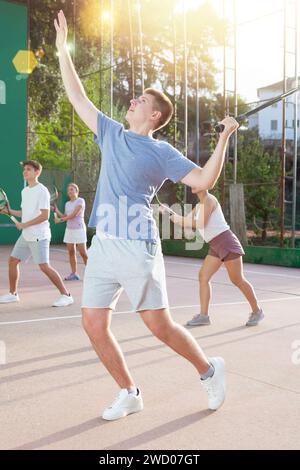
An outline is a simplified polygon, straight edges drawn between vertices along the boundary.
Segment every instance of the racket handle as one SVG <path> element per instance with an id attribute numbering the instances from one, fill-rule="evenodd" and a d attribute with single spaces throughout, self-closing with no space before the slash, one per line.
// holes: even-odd
<path id="1" fill-rule="evenodd" d="M 10 218 L 15 224 L 19 222 L 18 221 L 15 217 L 10 215 L 9 218 L 10 216 Z"/>
<path id="2" fill-rule="evenodd" d="M 218 133 L 222 133 L 224 131 L 225 127 L 223 124 L 219 123 L 215 126 L 215 131 Z"/>

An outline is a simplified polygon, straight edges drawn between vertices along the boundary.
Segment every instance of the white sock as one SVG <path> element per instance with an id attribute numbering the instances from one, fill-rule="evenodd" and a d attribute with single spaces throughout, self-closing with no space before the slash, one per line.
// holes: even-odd
<path id="1" fill-rule="evenodd" d="M 205 380 L 212 377 L 214 375 L 215 369 L 213 365 L 211 364 L 210 363 L 210 368 L 208 370 L 205 374 L 201 375 L 201 380 Z"/>

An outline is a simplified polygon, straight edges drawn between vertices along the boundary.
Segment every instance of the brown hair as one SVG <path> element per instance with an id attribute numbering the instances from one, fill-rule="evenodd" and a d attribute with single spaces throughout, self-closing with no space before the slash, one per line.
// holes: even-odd
<path id="1" fill-rule="evenodd" d="M 147 88 L 144 92 L 145 94 L 149 94 L 153 96 L 158 107 L 158 111 L 162 112 L 161 113 L 161 117 L 155 130 L 156 131 L 167 125 L 170 121 L 172 117 L 173 113 L 173 105 L 171 101 L 167 96 L 167 95 L 160 91 L 152 88 Z"/>
<path id="2" fill-rule="evenodd" d="M 30 166 L 32 167 L 37 171 L 42 171 L 42 166 L 38 161 L 32 160 L 27 160 L 20 162 L 20 163 L 23 168 L 26 166 Z"/>
<path id="3" fill-rule="evenodd" d="M 75 188 L 75 189 L 78 195 L 79 193 L 79 189 L 78 185 L 74 183 L 70 183 L 69 185 L 68 183 L 68 188 L 71 187 Z"/>

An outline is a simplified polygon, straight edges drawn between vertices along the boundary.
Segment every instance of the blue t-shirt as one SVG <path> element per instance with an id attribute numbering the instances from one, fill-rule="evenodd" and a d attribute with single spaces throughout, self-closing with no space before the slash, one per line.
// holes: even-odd
<path id="1" fill-rule="evenodd" d="M 197 166 L 165 141 L 160 141 L 148 136 L 144 136 L 125 129 L 123 125 L 99 112 L 98 116 L 97 133 L 95 140 L 101 149 L 102 157 L 101 170 L 93 207 L 88 227 L 92 227 L 111 236 L 125 239 L 150 241 L 155 243 L 159 237 L 151 206 L 152 200 L 167 178 L 177 183 Z"/>

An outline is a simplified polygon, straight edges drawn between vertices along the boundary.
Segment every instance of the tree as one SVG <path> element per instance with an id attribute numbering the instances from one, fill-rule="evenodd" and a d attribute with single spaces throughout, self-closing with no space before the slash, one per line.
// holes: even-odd
<path id="1" fill-rule="evenodd" d="M 238 166 L 238 181 L 243 182 L 244 186 L 246 217 L 248 226 L 255 225 L 257 230 L 261 232 L 262 241 L 265 241 L 267 237 L 267 229 L 273 226 L 271 225 L 277 222 L 279 213 L 278 204 L 278 188 L 280 173 L 280 159 L 277 151 L 272 153 L 266 152 L 262 143 L 259 139 L 248 141 L 242 134 L 239 139 Z"/>
<path id="2" fill-rule="evenodd" d="M 74 25 L 76 25 L 76 68 L 92 101 L 99 105 L 99 82 L 101 13 L 99 0 L 76 0 L 76 16 L 74 21 L 73 12 L 73 1 L 55 0 L 44 0 L 42 9 L 38 0 L 31 0 L 30 19 L 31 28 L 30 35 L 32 51 L 44 50 L 44 54 L 38 55 L 40 64 L 30 78 L 29 120 L 32 133 L 30 148 L 32 152 L 37 144 L 36 155 L 44 147 L 44 160 L 49 154 L 49 165 L 55 162 L 46 148 L 61 149 L 62 153 L 66 153 L 66 139 L 70 137 L 71 117 L 67 117 L 67 104 L 63 104 L 65 94 L 60 76 L 55 46 L 55 31 L 53 25 L 53 20 L 58 10 L 62 8 L 65 12 L 69 23 L 69 43 L 73 47 Z M 177 67 L 176 93 L 178 101 L 178 142 L 182 141 L 183 126 L 179 123 L 183 120 L 183 37 L 182 18 L 180 13 L 174 17 L 173 12 L 177 1 L 173 0 L 160 1 L 156 0 L 142 0 L 142 14 L 144 49 L 145 86 L 161 86 L 174 100 L 174 90 L 173 23 L 176 27 L 177 39 L 176 61 Z M 199 60 L 201 72 L 200 87 L 211 94 L 215 87 L 215 69 L 210 51 L 212 47 L 221 43 L 220 20 L 214 12 L 209 2 L 205 2 L 195 10 L 187 12 L 187 20 L 189 63 L 189 92 L 191 101 L 194 97 L 195 77 L 194 68 L 195 56 Z M 130 70 L 131 64 L 129 22 L 127 4 L 124 0 L 115 0 L 114 35 L 115 60 L 114 77 L 114 92 L 115 102 L 120 109 L 127 107 L 130 96 Z M 109 70 L 110 63 L 109 34 L 109 24 L 103 24 L 102 61 L 102 109 L 108 112 Z M 132 10 L 134 58 L 136 73 L 136 91 L 140 94 L 140 71 L 141 65 L 136 8 L 136 2 L 132 0 Z M 173 123 L 161 133 L 169 138 L 173 132 Z M 109 0 L 103 0 L 104 9 L 109 9 L 110 4 Z M 48 132 L 48 137 L 42 134 L 34 135 L 34 132 Z M 82 135 L 82 139 L 90 139 L 89 135 Z M 49 136 L 53 130 L 53 143 Z M 83 130 L 76 120 L 76 126 Z M 58 141 L 61 137 L 62 142 L 61 147 Z"/>

